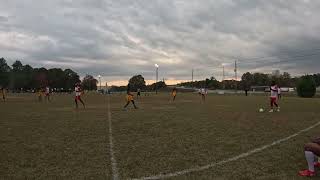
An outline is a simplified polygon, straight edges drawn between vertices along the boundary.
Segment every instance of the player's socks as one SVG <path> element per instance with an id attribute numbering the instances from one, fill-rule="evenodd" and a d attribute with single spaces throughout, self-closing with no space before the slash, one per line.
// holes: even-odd
<path id="1" fill-rule="evenodd" d="M 305 177 L 311 177 L 315 176 L 315 168 L 314 164 L 315 156 L 312 152 L 308 151 L 305 151 L 305 155 L 308 165 L 308 170 L 304 170 L 299 172 L 299 175 Z"/>
<path id="2" fill-rule="evenodd" d="M 314 166 L 314 162 L 315 156 L 313 152 L 309 151 L 305 151 L 305 155 L 308 165 L 309 172 L 310 171 L 314 172 L 315 170 Z"/>

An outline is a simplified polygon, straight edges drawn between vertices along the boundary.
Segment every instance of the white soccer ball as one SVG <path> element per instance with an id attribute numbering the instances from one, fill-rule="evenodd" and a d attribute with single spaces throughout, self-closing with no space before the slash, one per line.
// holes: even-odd
<path id="1" fill-rule="evenodd" d="M 261 108 L 259 110 L 260 113 L 264 112 L 264 110 L 265 109 Z"/>

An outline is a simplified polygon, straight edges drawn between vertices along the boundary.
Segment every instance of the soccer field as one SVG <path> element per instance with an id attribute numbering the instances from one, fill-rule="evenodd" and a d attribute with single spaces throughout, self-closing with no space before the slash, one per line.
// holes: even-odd
<path id="1" fill-rule="evenodd" d="M 86 109 L 81 108 L 75 109 L 72 95 L 54 95 L 51 102 L 37 102 L 36 95 L 26 94 L 9 95 L 7 102 L 0 102 L 0 147 L 0 179 L 111 179 L 115 178 L 122 179 L 164 178 L 175 179 L 307 179 L 298 177 L 298 171 L 307 167 L 304 157 L 303 146 L 311 137 L 319 136 L 320 98 L 306 99 L 291 97 L 285 97 L 280 101 L 281 111 L 276 113 L 258 113 L 260 107 L 268 108 L 268 96 L 261 96 L 209 95 L 204 104 L 198 95 L 189 93 L 179 94 L 175 102 L 170 102 L 169 94 L 161 93 L 157 95 L 144 96 L 136 102 L 139 109 L 130 108 L 126 111 L 122 110 L 125 96 L 120 94 L 107 95 L 91 94 L 85 95 L 83 99 L 87 105 Z"/>

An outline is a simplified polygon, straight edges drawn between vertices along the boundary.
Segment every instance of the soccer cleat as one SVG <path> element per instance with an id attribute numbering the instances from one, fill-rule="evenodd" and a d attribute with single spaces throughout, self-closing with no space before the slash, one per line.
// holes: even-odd
<path id="1" fill-rule="evenodd" d="M 315 176 L 315 172 L 308 170 L 302 170 L 304 171 L 300 171 L 299 174 L 300 176 L 307 177 L 311 177 Z"/>
<path id="2" fill-rule="evenodd" d="M 316 162 L 315 161 L 314 166 L 319 168 L 320 166 L 320 162 Z"/>
<path id="3" fill-rule="evenodd" d="M 277 108 L 277 112 L 280 112 L 280 108 Z"/>
<path id="4" fill-rule="evenodd" d="M 268 112 L 271 113 L 275 111 L 272 109 Z"/>

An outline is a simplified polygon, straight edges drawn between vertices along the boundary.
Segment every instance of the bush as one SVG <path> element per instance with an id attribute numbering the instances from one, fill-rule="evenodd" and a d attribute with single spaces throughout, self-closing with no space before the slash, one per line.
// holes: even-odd
<path id="1" fill-rule="evenodd" d="M 298 96 L 305 98 L 311 98 L 315 96 L 316 92 L 316 85 L 314 80 L 311 76 L 305 75 L 307 76 L 302 76 L 299 81 L 297 87 Z"/>

